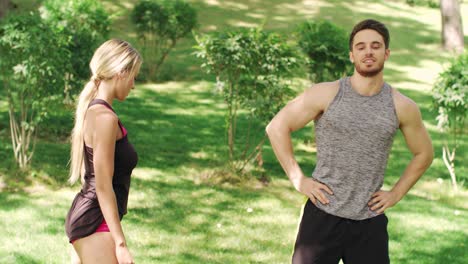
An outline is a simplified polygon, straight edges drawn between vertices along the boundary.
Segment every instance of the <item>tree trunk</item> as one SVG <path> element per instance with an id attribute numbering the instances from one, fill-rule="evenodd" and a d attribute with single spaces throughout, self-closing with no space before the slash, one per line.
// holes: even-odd
<path id="1" fill-rule="evenodd" d="M 451 153 L 448 145 L 445 144 L 443 147 L 443 160 L 448 170 L 451 177 L 452 185 L 454 191 L 457 192 L 458 192 L 458 188 L 455 171 L 455 166 L 454 162 L 455 156 L 455 147 Z"/>
<path id="2" fill-rule="evenodd" d="M 10 4 L 10 0 L 0 0 L 0 21 L 7 13 L 8 8 L 9 10 Z"/>
<path id="3" fill-rule="evenodd" d="M 21 170 L 27 170 L 31 162 L 34 153 L 36 137 L 36 130 L 34 126 L 32 126 L 34 115 L 27 107 L 24 101 L 24 96 L 20 94 L 19 103 L 19 113 L 15 114 L 14 101 L 10 91 L 8 89 L 7 95 L 11 137 L 13 150 L 15 159 L 18 165 Z M 31 143 L 33 144 L 31 149 Z M 6 87 L 6 82 L 4 84 Z"/>
<path id="4" fill-rule="evenodd" d="M 464 39 L 462 23 L 459 0 L 440 0 L 440 6 L 442 21 L 442 42 L 443 46 L 446 50 L 453 51 L 459 54 L 463 53 L 464 45 Z"/>
<path id="5" fill-rule="evenodd" d="M 230 81 L 229 86 L 229 98 L 227 102 L 228 106 L 228 136 L 229 156 L 229 160 L 231 164 L 234 160 L 234 130 L 233 132 L 234 126 L 234 121 L 233 104 L 234 106 L 233 97 L 233 87 L 234 85 L 232 81 Z"/>

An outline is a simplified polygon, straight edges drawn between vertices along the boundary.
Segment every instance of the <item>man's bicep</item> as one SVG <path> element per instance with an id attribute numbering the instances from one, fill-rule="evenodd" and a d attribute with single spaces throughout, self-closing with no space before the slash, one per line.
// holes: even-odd
<path id="1" fill-rule="evenodd" d="M 432 144 L 428 133 L 423 123 L 422 117 L 419 109 L 416 105 L 412 105 L 408 110 L 405 117 L 402 121 L 403 121 L 400 128 L 403 134 L 408 147 L 413 154 L 416 154 L 424 152 L 432 152 Z"/>

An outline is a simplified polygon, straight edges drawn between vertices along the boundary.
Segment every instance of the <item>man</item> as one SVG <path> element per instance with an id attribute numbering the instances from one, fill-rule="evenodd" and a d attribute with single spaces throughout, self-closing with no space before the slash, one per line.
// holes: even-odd
<path id="1" fill-rule="evenodd" d="M 387 221 L 384 211 L 399 202 L 432 163 L 433 151 L 430 138 L 423 124 L 421 114 L 416 104 L 384 82 L 383 75 L 384 62 L 389 58 L 389 33 L 385 25 L 375 20 L 364 20 L 356 25 L 350 35 L 349 44 L 350 51 L 349 56 L 355 67 L 353 75 L 333 82 L 315 84 L 289 103 L 272 119 L 266 130 L 277 158 L 297 191 L 301 192 L 309 198 L 304 207 L 291 263 L 338 263 L 341 258 L 345 263 L 358 264 L 369 263 L 378 264 L 389 263 Z M 290 133 L 303 127 L 314 119 L 317 148 L 317 164 L 311 178 L 305 176 L 294 158 Z M 396 130 L 400 129 L 413 156 L 400 178 L 390 191 L 381 190 L 387 161 Z"/>

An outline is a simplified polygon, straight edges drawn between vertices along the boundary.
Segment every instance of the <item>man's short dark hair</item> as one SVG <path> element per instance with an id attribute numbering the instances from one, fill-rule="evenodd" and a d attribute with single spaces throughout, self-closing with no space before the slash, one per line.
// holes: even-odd
<path id="1" fill-rule="evenodd" d="M 349 40 L 349 48 L 351 52 L 352 50 L 354 36 L 360 31 L 367 29 L 375 30 L 377 32 L 382 36 L 384 40 L 385 48 L 388 49 L 389 47 L 389 43 L 390 39 L 389 32 L 386 26 L 382 23 L 378 21 L 372 19 L 368 19 L 362 21 L 355 25 L 350 35 Z"/>

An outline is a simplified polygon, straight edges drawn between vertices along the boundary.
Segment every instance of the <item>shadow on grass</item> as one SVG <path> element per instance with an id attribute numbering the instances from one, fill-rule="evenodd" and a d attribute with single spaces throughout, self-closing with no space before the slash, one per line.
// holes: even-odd
<path id="1" fill-rule="evenodd" d="M 26 193 L 14 193 L 0 192 L 0 198 L 1 210 L 12 211 L 23 206 L 25 204 L 29 203 L 28 198 Z"/>
<path id="2" fill-rule="evenodd" d="M 130 98 L 123 104 L 116 104 L 115 108 L 122 121 L 129 131 L 129 138 L 137 150 L 140 158 L 138 166 L 156 168 L 165 170 L 196 162 L 203 164 L 216 164 L 217 160 L 194 158 L 191 154 L 200 152 L 217 153 L 222 146 L 224 117 L 222 114 L 196 114 L 200 111 L 209 110 L 216 107 L 216 102 L 210 99 L 213 95 L 208 92 L 190 93 L 190 91 L 178 93 L 157 93 L 148 89 L 144 89 L 139 96 Z M 199 104 L 205 99 L 206 104 Z"/>
<path id="3" fill-rule="evenodd" d="M 137 176 L 132 183 L 132 192 L 142 191 L 149 197 L 159 202 L 132 206 L 125 220 L 128 224 L 136 228 L 151 230 L 160 236 L 170 235 L 169 241 L 157 239 L 150 239 L 146 241 L 140 241 L 142 247 L 159 249 L 160 255 L 150 251 L 143 257 L 150 257 L 156 261 L 172 263 L 170 260 L 183 258 L 187 260 L 200 261 L 196 263 L 235 263 L 235 259 L 241 256 L 244 261 L 247 255 L 245 251 L 251 252 L 253 258 L 256 249 L 264 248 L 266 244 L 271 244 L 269 248 L 284 248 L 281 241 L 262 240 L 255 234 L 255 230 L 259 230 L 267 223 L 272 230 L 284 230 L 282 222 L 272 223 L 271 219 L 254 220 L 258 215 L 272 215 L 267 209 L 256 207 L 259 200 L 273 198 L 274 194 L 250 188 L 225 188 L 216 186 L 198 185 L 183 176 L 176 181 L 172 182 L 164 178 L 141 179 Z M 245 250 L 241 250 L 242 245 L 229 245 L 226 241 L 236 238 L 233 232 L 238 233 L 239 239 L 246 242 Z M 285 208 L 294 208 L 294 204 L 289 200 L 276 197 Z M 255 213 L 250 214 L 246 212 L 246 206 L 255 208 Z M 166 245 L 176 243 L 176 250 L 172 250 Z M 176 238 L 181 241 L 171 241 Z M 241 227 L 241 230 L 234 230 Z"/>
<path id="4" fill-rule="evenodd" d="M 32 257 L 28 255 L 23 254 L 18 252 L 11 252 L 13 253 L 9 253 L 9 255 L 1 258 L 0 259 L 3 263 L 22 263 L 39 264 L 43 263 L 43 262 Z"/>

